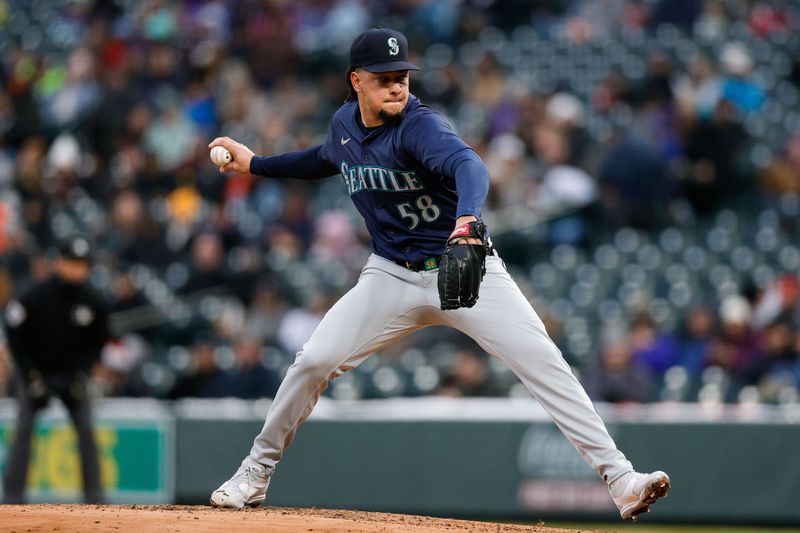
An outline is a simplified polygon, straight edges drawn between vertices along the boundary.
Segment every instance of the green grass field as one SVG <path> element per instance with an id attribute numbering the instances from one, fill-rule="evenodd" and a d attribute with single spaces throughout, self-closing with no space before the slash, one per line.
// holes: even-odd
<path id="1" fill-rule="evenodd" d="M 669 524 L 625 523 L 618 524 L 608 523 L 580 523 L 544 522 L 545 526 L 605 533 L 619 532 L 654 533 L 688 533 L 692 532 L 707 533 L 800 533 L 800 528 L 796 527 L 741 526 L 708 525 L 696 526 L 691 525 Z"/>

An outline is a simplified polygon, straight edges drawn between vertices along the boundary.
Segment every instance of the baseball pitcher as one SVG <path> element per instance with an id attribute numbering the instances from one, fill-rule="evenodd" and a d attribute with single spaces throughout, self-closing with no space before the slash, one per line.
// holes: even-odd
<path id="1" fill-rule="evenodd" d="M 542 322 L 506 270 L 480 218 L 489 183 L 487 169 L 475 152 L 454 132 L 446 120 L 409 93 L 409 72 L 420 69 L 408 61 L 408 45 L 404 34 L 378 26 L 359 35 L 352 43 L 348 76 L 350 96 L 333 117 L 328 137 L 323 145 L 275 156 L 259 157 L 245 146 L 228 138 L 216 138 L 208 147 L 225 147 L 233 158 L 220 169 L 269 177 L 316 179 L 339 174 L 346 190 L 365 221 L 373 242 L 373 251 L 356 285 L 331 308 L 291 365 L 249 453 L 233 477 L 210 495 L 213 506 L 240 508 L 262 504 L 277 463 L 330 380 L 357 366 L 368 356 L 416 330 L 435 325 L 451 326 L 474 339 L 490 354 L 506 363 L 539 401 L 580 454 L 606 482 L 623 519 L 634 518 L 670 490 L 670 478 L 663 472 L 637 473 L 616 446 L 589 399 L 544 328 Z"/>

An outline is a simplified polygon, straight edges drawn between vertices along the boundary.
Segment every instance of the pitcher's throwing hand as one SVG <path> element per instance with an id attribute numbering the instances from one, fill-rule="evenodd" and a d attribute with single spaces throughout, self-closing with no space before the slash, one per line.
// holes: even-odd
<path id="1" fill-rule="evenodd" d="M 219 145 L 229 151 L 233 160 L 220 167 L 220 172 L 233 172 L 250 174 L 250 164 L 254 155 L 253 151 L 246 146 L 233 140 L 228 137 L 217 137 L 208 146 L 209 150 Z"/>

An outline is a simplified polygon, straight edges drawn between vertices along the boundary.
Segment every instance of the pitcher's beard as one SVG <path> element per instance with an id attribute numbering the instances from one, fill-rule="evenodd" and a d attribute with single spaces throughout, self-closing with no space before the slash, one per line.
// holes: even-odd
<path id="1" fill-rule="evenodd" d="M 396 125 L 403 121 L 404 116 L 404 112 L 402 109 L 399 113 L 393 114 L 381 109 L 378 114 L 379 118 L 383 121 L 384 124 L 392 125 Z"/>

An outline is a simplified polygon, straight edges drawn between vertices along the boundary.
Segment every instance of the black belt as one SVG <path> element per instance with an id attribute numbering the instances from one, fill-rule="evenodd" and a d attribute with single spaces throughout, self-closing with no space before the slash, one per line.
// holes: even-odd
<path id="1" fill-rule="evenodd" d="M 416 262 L 397 260 L 391 260 L 398 265 L 415 272 L 428 271 L 438 269 L 439 266 L 437 257 L 429 257 L 429 258 Z M 496 255 L 493 246 L 490 246 L 486 257 Z"/>
<path id="2" fill-rule="evenodd" d="M 415 272 L 426 271 L 434 270 L 438 268 L 438 259 L 435 257 L 429 257 L 429 258 L 416 262 L 397 260 L 392 260 L 397 264 L 403 267 Z"/>

